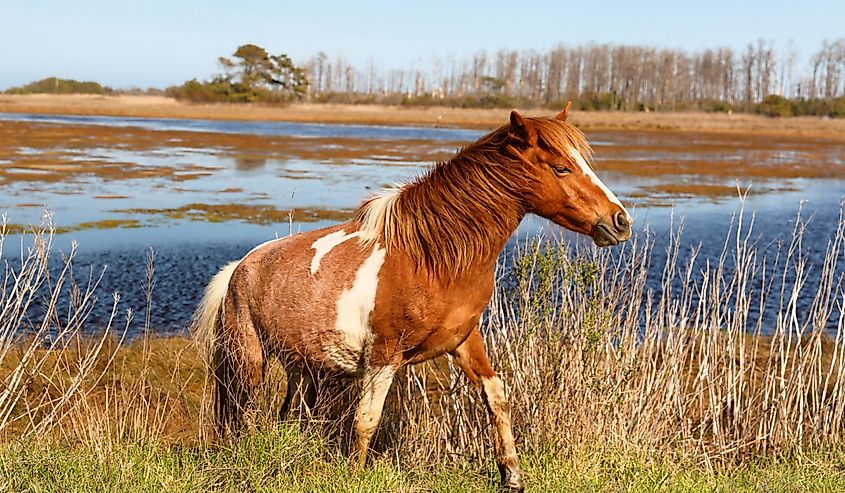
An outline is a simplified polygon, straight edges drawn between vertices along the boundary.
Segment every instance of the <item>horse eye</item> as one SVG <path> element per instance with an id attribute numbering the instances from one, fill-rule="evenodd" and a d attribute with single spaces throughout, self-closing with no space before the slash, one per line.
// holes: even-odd
<path id="1" fill-rule="evenodd" d="M 553 169 L 556 174 L 561 176 L 566 175 L 571 173 L 570 169 L 564 166 L 554 166 Z"/>

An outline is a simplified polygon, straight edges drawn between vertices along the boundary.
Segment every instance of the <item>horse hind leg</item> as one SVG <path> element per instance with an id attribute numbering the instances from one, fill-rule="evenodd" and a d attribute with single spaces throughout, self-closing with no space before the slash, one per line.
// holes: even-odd
<path id="1" fill-rule="evenodd" d="M 298 409 L 301 416 L 303 410 L 309 418 L 316 405 L 317 397 L 317 390 L 315 378 L 309 368 L 297 367 L 286 368 L 287 378 L 287 382 L 286 395 L 280 413 L 282 419 L 289 417 L 292 409 Z"/>
<path id="2" fill-rule="evenodd" d="M 232 310 L 235 315 L 222 319 L 221 335 L 215 350 L 216 403 L 215 410 L 218 432 L 222 437 L 229 433 L 238 434 L 246 423 L 252 429 L 255 425 L 255 395 L 264 378 L 265 364 L 264 352 L 255 327 L 249 314 Z M 233 304 L 229 303 L 227 308 Z"/>

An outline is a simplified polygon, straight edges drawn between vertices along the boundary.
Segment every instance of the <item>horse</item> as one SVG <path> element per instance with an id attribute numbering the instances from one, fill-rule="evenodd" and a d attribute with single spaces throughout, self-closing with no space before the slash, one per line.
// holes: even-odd
<path id="1" fill-rule="evenodd" d="M 632 219 L 619 200 L 598 178 L 590 166 L 592 152 L 584 135 L 566 120 L 570 104 L 554 117 L 526 117 L 512 110 L 509 121 L 411 181 L 393 187 L 364 201 L 350 222 L 279 238 L 256 246 L 241 259 L 225 266 L 209 283 L 194 316 L 194 331 L 208 338 L 213 351 L 209 370 L 214 380 L 215 422 L 219 435 L 239 430 L 261 382 L 268 359 L 275 357 L 291 368 L 313 368 L 364 379 L 353 422 L 352 464 L 364 467 L 370 442 L 380 420 L 385 398 L 399 368 L 448 354 L 475 387 L 479 388 L 495 429 L 495 454 L 503 489 L 522 491 L 524 479 L 518 464 L 508 402 L 502 381 L 492 367 L 484 348 L 478 323 L 494 289 L 494 271 L 500 252 L 525 215 L 536 214 L 570 230 L 591 237 L 597 246 L 613 246 L 630 238 Z M 290 381 L 283 409 L 289 406 L 298 385 Z"/>

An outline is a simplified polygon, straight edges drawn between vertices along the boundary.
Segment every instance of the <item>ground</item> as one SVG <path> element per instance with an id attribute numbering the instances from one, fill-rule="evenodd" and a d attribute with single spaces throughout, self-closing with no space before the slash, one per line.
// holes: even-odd
<path id="1" fill-rule="evenodd" d="M 0 112 L 58 114 L 239 120 L 253 120 L 360 124 L 413 125 L 492 128 L 507 122 L 508 109 L 468 109 L 462 108 L 300 103 L 287 106 L 273 106 L 220 104 L 208 105 L 185 103 L 161 96 L 29 95 L 0 95 Z M 819 117 L 772 118 L 758 115 L 690 112 L 677 113 L 669 112 L 575 112 L 570 117 L 582 129 L 640 129 L 689 131 L 770 135 L 788 135 L 822 137 L 845 140 L 845 119 L 834 119 Z M 528 115 L 551 115 L 554 111 L 542 109 L 527 111 Z"/>

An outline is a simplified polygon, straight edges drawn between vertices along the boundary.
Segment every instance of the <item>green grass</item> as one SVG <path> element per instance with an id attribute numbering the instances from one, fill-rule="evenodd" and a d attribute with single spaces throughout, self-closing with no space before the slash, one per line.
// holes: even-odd
<path id="1" fill-rule="evenodd" d="M 464 460 L 438 464 L 408 464 L 389 456 L 383 456 L 363 471 L 351 470 L 339 449 L 318 437 L 299 432 L 295 426 L 287 425 L 248 437 L 231 446 L 220 445 L 196 448 L 168 447 L 152 444 L 106 444 L 99 450 L 88 447 L 75 448 L 43 442 L 0 444 L 0 488 L 5 491 L 211 491 L 418 492 L 485 492 L 498 490 L 498 477 L 493 462 Z M 714 473 L 707 470 L 703 465 L 687 463 L 683 460 L 612 452 L 583 450 L 524 455 L 521 461 L 527 477 L 529 491 L 725 491 L 842 491 L 845 486 L 845 452 L 837 450 L 796 455 L 775 460 L 749 461 L 746 465 Z"/>

